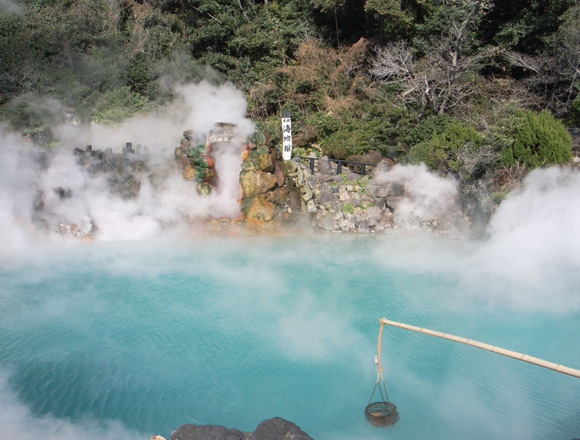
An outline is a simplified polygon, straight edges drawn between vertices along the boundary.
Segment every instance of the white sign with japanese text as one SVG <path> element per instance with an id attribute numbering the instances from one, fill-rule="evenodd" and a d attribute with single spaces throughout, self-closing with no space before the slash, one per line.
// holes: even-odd
<path id="1" fill-rule="evenodd" d="M 283 147 L 283 160 L 290 160 L 292 156 L 292 138 L 291 121 L 291 117 L 282 117 L 282 125 Z"/>

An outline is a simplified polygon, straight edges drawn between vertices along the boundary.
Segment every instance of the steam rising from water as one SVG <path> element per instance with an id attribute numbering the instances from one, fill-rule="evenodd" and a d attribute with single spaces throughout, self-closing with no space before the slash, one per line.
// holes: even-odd
<path id="1" fill-rule="evenodd" d="M 423 219 L 429 219 L 447 214 L 457 209 L 456 198 L 458 194 L 458 187 L 456 182 L 453 178 L 441 177 L 428 171 L 425 164 L 418 165 L 397 165 L 387 172 L 378 174 L 375 179 L 380 185 L 389 182 L 402 182 L 409 197 L 405 198 L 397 207 L 395 211 L 395 219 L 398 224 L 414 224 L 416 215 Z"/>
<path id="2" fill-rule="evenodd" d="M 577 223 L 580 218 L 580 173 L 567 168 L 553 167 L 532 172 L 525 180 L 523 189 L 508 196 L 493 217 L 489 226 L 490 240 L 482 246 L 474 257 L 473 266 L 479 265 L 482 269 L 479 275 L 479 282 L 487 281 L 497 293 L 506 284 L 519 290 L 519 295 L 510 298 L 516 305 L 533 309 L 544 308 L 564 310 L 568 308 L 580 310 L 580 295 L 577 288 L 580 274 L 580 230 Z M 555 298 L 554 292 L 560 292 Z"/>
<path id="3" fill-rule="evenodd" d="M 147 438 L 148 437 L 126 428 L 118 421 L 97 422 L 88 420 L 82 423 L 75 423 L 49 416 L 40 417 L 33 415 L 28 407 L 21 403 L 8 384 L 8 376 L 5 372 L 0 370 L 0 401 L 2 401 L 2 408 L 0 412 L 0 435 L 5 438 L 10 438 L 20 440 L 36 440 L 40 438 L 47 440 L 72 440 L 76 439 L 91 440 L 117 440 L 121 439 L 132 440 Z"/>
<path id="4" fill-rule="evenodd" d="M 570 310 L 580 310 L 580 295 L 576 287 L 580 279 L 580 229 L 576 226 L 580 215 L 580 173 L 569 168 L 553 168 L 534 170 L 524 181 L 522 189 L 511 193 L 494 214 L 488 227 L 489 238 L 474 242 L 454 243 L 423 237 L 416 240 L 415 245 L 409 245 L 408 241 L 401 247 L 397 240 L 389 243 L 382 249 L 376 251 L 376 260 L 384 262 L 387 267 L 413 268 L 421 272 L 425 271 L 457 277 L 462 286 L 461 295 L 454 296 L 454 300 L 463 302 L 476 300 L 482 304 L 508 306 L 520 309 L 561 311 Z M 485 295 L 481 295 L 481 286 L 485 286 Z"/>
<path id="5" fill-rule="evenodd" d="M 242 254 L 229 261 L 226 243 L 217 241 L 203 245 L 203 257 L 196 257 L 172 241 L 160 241 L 134 249 L 134 254 L 155 254 L 155 264 L 134 257 L 102 262 L 96 244 L 83 245 L 88 265 L 104 265 L 103 274 L 129 274 L 143 281 L 142 290 L 162 309 L 165 288 L 186 293 L 160 317 L 194 317 L 198 309 L 212 315 L 224 331 L 231 331 L 233 317 L 247 325 L 235 330 L 243 340 L 257 347 L 267 344 L 278 366 L 292 362 L 317 365 L 327 369 L 345 352 L 355 354 L 348 367 L 372 383 L 374 372 L 361 366 L 367 353 L 374 354 L 374 332 L 370 340 L 358 321 L 361 315 L 399 313 L 402 321 L 411 308 L 442 325 L 427 310 L 441 305 L 464 312 L 482 304 L 488 308 L 543 313 L 572 313 L 580 311 L 578 288 L 580 269 L 580 231 L 575 223 L 580 216 L 580 174 L 564 167 L 531 172 L 521 191 L 511 194 L 498 209 L 489 226 L 489 239 L 477 242 L 453 242 L 425 236 L 410 238 L 382 237 L 365 241 L 359 249 L 355 238 L 320 249 L 312 242 L 300 251 L 288 245 L 263 246 L 249 241 Z M 40 162 L 37 148 L 9 134 L 0 139 L 0 258 L 5 264 L 17 251 L 35 249 L 42 237 L 30 229 L 39 190 L 46 210 L 55 221 L 63 217 L 88 230 L 93 222 L 99 226 L 99 240 L 137 240 L 159 235 L 164 228 L 185 216 L 236 215 L 240 151 L 216 151 L 218 172 L 224 178 L 222 190 L 204 199 L 179 174 L 168 171 L 160 184 L 140 175 L 141 191 L 137 200 L 124 200 L 111 194 L 106 179 L 88 174 L 65 149 Z M 214 87 L 202 84 L 176 87 L 182 98 L 179 104 L 163 110 L 164 116 L 139 116 L 114 129 L 95 127 L 84 133 L 65 133 L 78 145 L 90 143 L 99 149 L 128 142 L 147 144 L 160 163 L 171 154 L 184 128 L 205 132 L 217 121 L 235 122 L 244 136 L 253 129 L 245 117 L 245 101 L 231 86 Z M 0 433 L 7 438 L 90 439 L 134 439 L 138 435 L 116 423 L 76 422 L 33 414 L 16 396 L 4 370 L 0 379 Z M 496 414 L 483 407 L 481 394 L 471 393 L 473 376 L 440 388 L 403 369 L 417 356 L 395 337 L 389 344 L 397 344 L 399 368 L 391 367 L 393 382 L 410 385 L 400 396 L 411 395 L 420 401 L 427 385 L 435 402 L 426 404 L 428 414 L 441 409 L 443 418 L 462 411 L 467 420 L 491 420 Z M 414 206 L 402 206 L 398 215 L 436 216 L 451 208 L 456 194 L 455 183 L 430 175 L 424 167 L 395 167 L 388 178 L 403 178 L 414 195 Z M 440 287 L 439 295 L 419 295 L 432 287 L 417 285 L 418 294 L 398 297 L 396 277 L 386 287 L 381 276 L 390 271 L 400 271 L 404 280 L 431 275 L 449 283 L 449 290 Z M 362 399 L 368 398 L 367 390 L 338 380 L 335 385 L 317 384 L 345 400 L 359 391 Z M 154 329 L 171 340 L 182 338 L 196 348 L 188 329 L 171 328 L 179 319 L 171 319 Z M 51 318 L 66 323 L 75 316 L 58 299 L 49 307 Z M 54 269 L 41 252 L 32 259 L 39 279 Z M 296 279 L 284 271 L 297 271 L 295 266 L 301 267 L 301 273 L 329 274 L 324 278 Z M 219 281 L 217 291 L 194 290 L 208 276 Z M 517 376 L 497 374 L 493 382 L 503 384 L 514 382 Z M 106 298 L 90 298 L 92 307 L 111 307 Z M 345 286 L 338 275 L 348 272 L 358 284 Z M 71 188 L 71 197 L 63 199 L 52 189 L 59 187 Z M 220 359 L 215 363 L 230 372 L 232 359 Z M 188 277 L 186 282 L 162 277 L 173 272 Z M 378 282 L 367 275 L 360 266 L 374 267 Z M 351 310 L 351 298 L 360 297 L 361 310 Z M 335 414 L 322 411 L 314 416 L 328 419 Z M 524 432 L 520 420 L 511 434 Z M 300 380 L 294 378 L 287 387 L 300 387 Z M 90 284 L 79 296 L 98 288 Z M 574 407 L 573 397 L 567 397 L 566 406 Z M 464 374 L 460 365 L 450 372 Z M 447 401 L 454 412 L 440 406 Z M 251 350 L 244 361 L 252 363 Z M 475 428 L 487 429 L 486 422 Z M 141 306 L 135 297 L 134 308 Z M 505 337 L 500 330 L 494 336 Z M 391 307 L 386 311 L 387 296 Z"/>
<path id="6" fill-rule="evenodd" d="M 94 226 L 98 227 L 98 238 L 102 240 L 136 240 L 158 235 L 166 226 L 178 224 L 183 218 L 202 218 L 208 216 L 236 216 L 240 210 L 238 204 L 241 145 L 233 143 L 214 152 L 216 171 L 220 178 L 219 188 L 208 197 L 199 196 L 192 183 L 185 181 L 167 162 L 171 163 L 173 151 L 185 129 L 193 129 L 202 141 L 218 121 L 236 124 L 235 136 L 244 140 L 254 129 L 252 122 L 245 118 L 246 103 L 242 94 L 229 84 L 218 87 L 203 83 L 176 86 L 177 101 L 157 114 L 136 116 L 117 127 L 92 126 L 86 127 L 63 126 L 57 131 L 68 146 L 49 153 L 19 140 L 16 136 L 8 134 L 0 137 L 0 162 L 2 204 L 0 213 L 1 237 L 4 244 L 3 253 L 27 244 L 28 230 L 37 213 L 33 207 L 43 204 L 43 217 L 52 231 L 58 223 L 76 223 L 83 234 L 93 232 Z M 113 194 L 105 175 L 94 175 L 78 164 L 71 148 L 90 144 L 97 149 L 112 147 L 118 151 L 127 141 L 148 146 L 153 157 L 152 164 L 157 166 L 152 177 L 144 173 L 134 175 L 141 185 L 138 198 L 125 200 Z M 62 197 L 62 190 L 67 191 L 67 197 Z"/>

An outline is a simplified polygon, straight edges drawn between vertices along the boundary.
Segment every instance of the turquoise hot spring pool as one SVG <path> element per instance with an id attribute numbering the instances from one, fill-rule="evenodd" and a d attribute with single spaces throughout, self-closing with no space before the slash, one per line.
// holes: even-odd
<path id="1" fill-rule="evenodd" d="M 458 241 L 421 237 L 301 236 L 293 237 L 229 238 L 166 237 L 126 243 L 79 243 L 48 246 L 0 258 L 0 434 L 14 439 L 53 438 L 137 439 L 158 433 L 165 436 L 182 423 L 217 424 L 252 432 L 262 419 L 278 416 L 291 420 L 316 439 L 572 439 L 580 437 L 580 379 L 471 347 L 393 327 L 385 327 L 382 342 L 382 364 L 390 400 L 397 405 L 400 419 L 392 428 L 374 428 L 363 417 L 376 377 L 375 356 L 380 317 L 462 336 L 580 369 L 580 311 L 577 264 L 552 264 L 502 253 L 492 241 Z"/>

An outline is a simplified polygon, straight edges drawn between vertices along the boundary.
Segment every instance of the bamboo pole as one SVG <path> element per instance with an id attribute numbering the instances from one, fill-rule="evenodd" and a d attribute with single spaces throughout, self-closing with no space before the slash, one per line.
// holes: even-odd
<path id="1" fill-rule="evenodd" d="M 393 326 L 450 340 L 473 346 L 479 348 L 510 357 L 530 363 L 559 372 L 580 378 L 580 370 L 575 369 L 527 355 L 488 344 L 465 338 L 449 334 L 410 325 L 381 318 L 379 321 L 381 325 L 381 331 L 384 324 Z"/>

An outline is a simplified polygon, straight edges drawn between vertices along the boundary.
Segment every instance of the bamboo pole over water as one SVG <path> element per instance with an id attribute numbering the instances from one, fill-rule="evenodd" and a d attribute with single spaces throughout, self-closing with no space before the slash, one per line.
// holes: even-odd
<path id="1" fill-rule="evenodd" d="M 389 325 L 442 338 L 469 345 L 523 361 L 566 374 L 580 378 L 580 370 L 575 369 L 527 355 L 488 344 L 465 338 L 449 334 L 410 325 L 381 318 L 379 321 L 381 325 L 381 334 L 383 323 Z"/>

